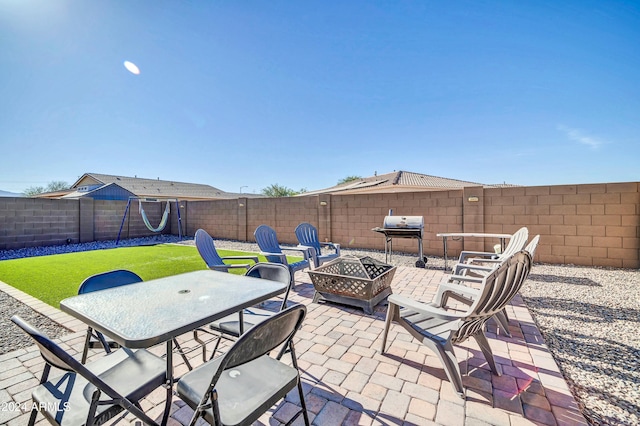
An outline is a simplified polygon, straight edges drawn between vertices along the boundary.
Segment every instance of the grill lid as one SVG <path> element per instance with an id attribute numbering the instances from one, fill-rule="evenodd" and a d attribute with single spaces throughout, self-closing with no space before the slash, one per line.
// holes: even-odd
<path id="1" fill-rule="evenodd" d="M 424 220 L 423 216 L 387 216 L 384 218 L 383 227 L 385 229 L 424 229 Z"/>

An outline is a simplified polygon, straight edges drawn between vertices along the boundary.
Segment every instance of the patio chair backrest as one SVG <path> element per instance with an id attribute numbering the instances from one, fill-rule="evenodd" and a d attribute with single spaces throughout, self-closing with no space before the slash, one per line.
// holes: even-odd
<path id="1" fill-rule="evenodd" d="M 291 275 L 288 268 L 285 265 L 272 263 L 258 263 L 251 266 L 245 275 L 248 276 L 284 283 L 282 284 L 289 284 L 291 279 Z"/>
<path id="2" fill-rule="evenodd" d="M 303 305 L 296 305 L 278 312 L 268 319 L 256 325 L 240 337 L 224 357 L 221 363 L 221 369 L 229 369 L 244 364 L 262 356 L 270 352 L 284 343 L 289 342 L 300 327 L 306 315 L 306 307 Z"/>
<path id="3" fill-rule="evenodd" d="M 287 285 L 287 289 L 283 298 L 280 310 L 284 310 L 286 308 L 291 288 L 291 273 L 289 269 L 286 265 L 274 263 L 257 263 L 252 266 L 245 275 L 257 278 L 265 279 L 282 283 Z"/>
<path id="4" fill-rule="evenodd" d="M 306 246 L 310 246 L 314 248 L 316 252 L 316 256 L 321 254 L 321 246 L 319 240 L 317 229 L 309 223 L 304 222 L 298 225 L 295 229 L 295 234 L 300 244 Z"/>
<path id="5" fill-rule="evenodd" d="M 65 371 L 78 373 L 103 392 L 112 398 L 122 398 L 115 390 L 94 374 L 62 348 L 42 332 L 27 322 L 17 315 L 15 315 L 10 319 L 34 340 L 40 351 L 41 355 L 48 364 Z"/>
<path id="6" fill-rule="evenodd" d="M 262 252 L 273 253 L 282 253 L 277 237 L 276 231 L 267 225 L 259 225 L 254 232 L 254 236 L 259 247 Z M 276 256 L 267 256 L 266 257 L 269 262 L 282 263 L 280 258 Z"/>
<path id="7" fill-rule="evenodd" d="M 499 257 L 502 259 L 506 259 L 519 251 L 523 249 L 528 239 L 528 230 L 526 227 L 522 227 L 512 235 L 503 253 L 501 253 Z"/>
<path id="8" fill-rule="evenodd" d="M 494 315 L 503 309 L 517 293 L 528 276 L 531 266 L 531 257 L 528 252 L 521 250 L 509 258 L 485 277 L 483 279 L 481 286 L 481 292 L 470 307 L 465 318 L 461 320 L 458 328 L 452 337 L 452 343 L 461 342 L 480 331 L 486 322 Z"/>
<path id="9" fill-rule="evenodd" d="M 294 305 L 277 313 L 260 323 L 255 325 L 243 334 L 239 338 L 222 358 L 213 376 L 208 389 L 204 394 L 200 404 L 204 404 L 215 387 L 221 375 L 225 370 L 233 368 L 249 362 L 267 354 L 284 343 L 284 348 L 290 344 L 296 331 L 300 328 L 306 314 L 306 307 L 302 305 Z"/>
<path id="10" fill-rule="evenodd" d="M 203 229 L 198 229 L 195 234 L 195 244 L 198 251 L 201 256 L 209 268 L 216 266 L 223 266 L 224 262 L 217 252 L 214 242 L 213 238 Z"/>
<path id="11" fill-rule="evenodd" d="M 536 235 L 527 245 L 524 249 L 526 251 L 530 254 L 532 261 L 533 261 L 537 247 L 539 243 L 540 237 L 540 235 Z"/>
<path id="12" fill-rule="evenodd" d="M 133 272 L 126 270 L 115 270 L 94 275 L 85 279 L 81 284 L 78 291 L 78 294 L 82 294 L 130 284 L 138 283 L 143 281 L 142 278 Z"/>

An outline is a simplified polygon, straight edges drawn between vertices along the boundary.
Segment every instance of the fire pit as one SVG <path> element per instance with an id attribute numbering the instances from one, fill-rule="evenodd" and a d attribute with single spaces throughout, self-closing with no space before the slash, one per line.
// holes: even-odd
<path id="1" fill-rule="evenodd" d="M 375 306 L 392 292 L 390 285 L 396 270 L 395 266 L 383 263 L 370 257 L 342 256 L 308 272 L 316 291 L 313 301 L 317 302 L 322 300 L 345 304 L 362 308 L 366 314 L 372 314 Z"/>

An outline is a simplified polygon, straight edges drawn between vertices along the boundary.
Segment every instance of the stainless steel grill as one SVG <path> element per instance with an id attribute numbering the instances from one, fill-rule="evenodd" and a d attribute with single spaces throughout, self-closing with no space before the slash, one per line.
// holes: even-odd
<path id="1" fill-rule="evenodd" d="M 384 218 L 383 227 L 377 227 L 371 230 L 375 232 L 382 233 L 385 237 L 385 260 L 390 263 L 392 251 L 392 238 L 413 238 L 418 240 L 418 259 L 415 266 L 423 268 L 426 266 L 427 258 L 423 256 L 423 244 L 422 244 L 424 224 L 424 220 L 423 216 L 397 216 L 389 215 Z"/>

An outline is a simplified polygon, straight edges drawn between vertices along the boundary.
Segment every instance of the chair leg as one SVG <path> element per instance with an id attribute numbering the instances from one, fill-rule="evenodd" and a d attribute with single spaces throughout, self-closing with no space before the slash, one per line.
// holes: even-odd
<path id="1" fill-rule="evenodd" d="M 42 384 L 46 382 L 48 378 L 51 369 L 51 365 L 47 363 L 45 363 L 45 364 L 42 375 L 40 380 L 40 384 Z M 37 409 L 35 404 L 32 404 L 32 407 L 30 417 L 28 422 L 28 426 L 33 426 L 37 417 L 38 413 L 38 409 Z"/>
<path id="2" fill-rule="evenodd" d="M 432 346 L 428 345 L 434 349 L 436 354 L 442 363 L 446 374 L 452 386 L 459 397 L 464 398 L 464 389 L 460 370 L 458 362 L 454 352 L 453 344 L 449 341 L 448 341 L 443 344 L 436 343 Z"/>
<path id="3" fill-rule="evenodd" d="M 88 355 L 88 351 L 92 334 L 92 328 L 88 327 L 86 335 L 85 340 L 81 362 L 83 364 L 85 364 Z"/>
<path id="4" fill-rule="evenodd" d="M 381 349 L 381 353 L 384 354 L 386 346 L 386 342 L 388 337 L 388 334 L 395 312 L 398 308 L 396 304 L 389 302 L 388 305 L 386 318 L 385 323 L 385 327 L 383 333 Z"/>
<path id="5" fill-rule="evenodd" d="M 499 376 L 500 372 L 498 371 L 492 351 L 487 339 L 483 332 L 480 331 L 473 335 L 480 348 L 486 360 L 489 365 L 491 370 L 494 374 Z"/>
<path id="6" fill-rule="evenodd" d="M 495 319 L 497 323 L 499 328 L 504 332 L 506 336 L 511 337 L 512 337 L 509 328 L 509 321 L 507 316 L 505 310 L 503 310 L 499 312 L 493 317 Z"/>

